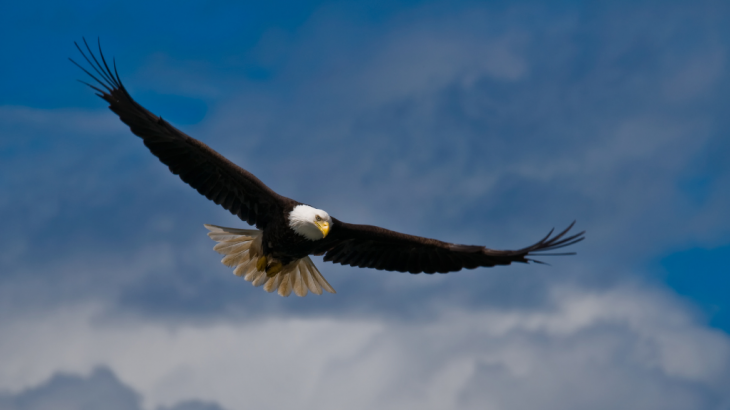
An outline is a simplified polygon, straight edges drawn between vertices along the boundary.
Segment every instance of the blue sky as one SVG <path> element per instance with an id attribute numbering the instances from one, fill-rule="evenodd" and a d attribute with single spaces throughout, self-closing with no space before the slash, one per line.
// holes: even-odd
<path id="1" fill-rule="evenodd" d="M 730 138 L 729 11 L 725 2 L 415 2 L 208 2 L 203 6 L 160 2 L 74 2 L 7 5 L 0 14 L 3 75 L 0 82 L 0 211 L 6 216 L 0 242 L 0 335 L 0 403 L 0 409 L 41 409 L 46 402 L 69 399 L 68 408 L 84 407 L 73 400 L 87 392 L 109 408 L 186 410 L 250 408 L 456 408 L 728 408 L 730 372 L 730 282 L 725 261 L 730 254 Z M 123 81 L 137 101 L 250 171 L 280 193 L 323 209 L 338 218 L 456 242 L 506 249 L 525 246 L 575 220 L 588 239 L 576 246 L 577 256 L 550 259 L 551 266 L 514 266 L 438 275 L 413 275 L 356 269 L 315 262 L 338 294 L 284 299 L 250 286 L 221 264 L 203 225 L 245 226 L 170 174 L 88 88 L 74 80 L 85 77 L 67 58 L 81 59 L 72 42 L 100 38 L 106 56 L 115 58 Z"/>

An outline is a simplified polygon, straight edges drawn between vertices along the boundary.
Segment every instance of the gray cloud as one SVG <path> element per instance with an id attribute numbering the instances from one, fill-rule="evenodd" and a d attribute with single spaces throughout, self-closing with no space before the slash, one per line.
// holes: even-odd
<path id="1" fill-rule="evenodd" d="M 471 309 L 444 305 L 438 315 L 426 320 L 399 321 L 376 318 L 275 318 L 241 321 L 222 320 L 166 326 L 137 319 L 108 318 L 98 306 L 76 306 L 38 315 L 0 320 L 3 339 L 0 345 L 0 384 L 19 393 L 4 395 L 5 403 L 34 403 L 64 397 L 133 403 L 139 393 L 147 409 L 197 399 L 231 408 L 371 409 L 534 408 L 564 409 L 611 408 L 671 409 L 675 408 L 724 409 L 730 402 L 726 387 L 730 369 L 730 340 L 725 333 L 707 328 L 676 297 L 641 286 L 626 286 L 597 292 L 567 287 L 551 287 L 548 307 L 533 311 L 495 308 Z M 68 376 L 47 378 L 59 371 L 85 373 L 98 364 L 107 365 L 123 381 L 123 385 L 108 371 L 98 371 L 87 378 Z"/>
<path id="2" fill-rule="evenodd" d="M 64 410 L 94 410 L 99 409 L 122 410 L 140 410 L 140 398 L 133 390 L 119 382 L 112 372 L 106 369 L 97 369 L 87 378 L 66 374 L 57 374 L 41 385 L 13 395 L 7 395 L 0 396 L 0 408 L 4 410 L 49 410 L 53 409 Z"/>
<path id="3" fill-rule="evenodd" d="M 141 398 L 135 391 L 118 380 L 115 374 L 107 368 L 102 367 L 96 369 L 87 377 L 70 374 L 58 373 L 38 386 L 32 387 L 15 394 L 0 394 L 0 409 L 5 410 L 99 410 L 103 409 L 116 410 L 142 410 Z M 220 406 L 214 403 L 197 400 L 187 400 L 171 406 L 159 406 L 157 410 L 223 410 Z"/>

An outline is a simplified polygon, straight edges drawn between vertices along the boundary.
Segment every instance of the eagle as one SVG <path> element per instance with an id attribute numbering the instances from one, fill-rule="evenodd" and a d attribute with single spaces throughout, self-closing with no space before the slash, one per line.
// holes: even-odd
<path id="1" fill-rule="evenodd" d="M 544 263 L 531 257 L 538 255 L 570 255 L 575 253 L 544 253 L 572 245 L 584 239 L 584 232 L 568 235 L 575 222 L 556 235 L 551 231 L 537 243 L 518 250 L 494 250 L 482 246 L 456 244 L 397 232 L 375 226 L 346 223 L 331 216 L 325 211 L 278 194 L 249 172 L 233 163 L 202 142 L 189 136 L 146 109 L 132 98 L 121 82 L 114 59 L 111 70 L 98 43 L 98 59 L 84 38 L 86 52 L 75 42 L 76 47 L 95 74 L 74 61 L 70 60 L 94 80 L 96 84 L 80 81 L 95 90 L 97 95 L 108 102 L 110 108 L 170 171 L 201 194 L 257 229 L 239 229 L 206 224 L 210 237 L 217 242 L 213 249 L 224 256 L 221 263 L 233 269 L 233 273 L 258 286 L 285 297 L 293 293 L 303 297 L 309 292 L 321 295 L 324 291 L 336 293 L 310 259 L 310 255 L 324 255 L 323 261 L 358 267 L 390 271 L 433 274 L 453 272 L 461 270 L 529 262 Z"/>

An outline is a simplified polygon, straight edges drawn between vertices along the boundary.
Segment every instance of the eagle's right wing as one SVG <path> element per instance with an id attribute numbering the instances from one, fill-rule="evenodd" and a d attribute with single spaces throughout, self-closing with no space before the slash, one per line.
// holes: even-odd
<path id="1" fill-rule="evenodd" d="M 133 133 L 141 138 L 150 151 L 175 174 L 200 193 L 248 223 L 257 227 L 263 229 L 274 212 L 278 212 L 292 200 L 277 194 L 252 174 L 233 163 L 203 143 L 187 135 L 152 113 L 133 100 L 122 84 L 113 63 L 114 72 L 109 68 L 99 47 L 99 61 L 84 40 L 89 56 L 75 43 L 80 52 L 99 77 L 94 75 L 73 60 L 70 60 L 95 80 L 104 89 L 85 83 L 97 91 L 99 96 L 111 104 L 109 108 L 118 115 L 122 122 L 128 125 Z"/>

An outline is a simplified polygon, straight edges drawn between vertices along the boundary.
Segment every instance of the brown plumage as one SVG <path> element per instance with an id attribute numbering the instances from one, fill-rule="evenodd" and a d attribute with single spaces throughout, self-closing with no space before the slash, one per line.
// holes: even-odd
<path id="1" fill-rule="evenodd" d="M 583 232 L 567 236 L 573 225 L 556 235 L 549 234 L 533 245 L 517 250 L 495 250 L 480 246 L 454 244 L 396 232 L 374 226 L 350 224 L 331 218 L 328 232 L 323 232 L 323 237 L 315 240 L 306 238 L 292 228 L 291 213 L 301 203 L 276 193 L 252 174 L 233 163 L 203 143 L 187 135 L 147 110 L 132 99 L 122 84 L 114 62 L 111 70 L 99 48 L 99 60 L 92 52 L 84 39 L 89 56 L 77 45 L 78 49 L 97 75 L 93 74 L 72 60 L 70 60 L 95 80 L 100 86 L 85 83 L 96 91 L 135 135 L 139 136 L 150 151 L 175 174 L 198 192 L 246 222 L 261 230 L 261 239 L 252 231 L 208 226 L 212 238 L 222 243 L 215 248 L 223 254 L 239 247 L 234 246 L 238 242 L 246 243 L 246 251 L 224 258 L 225 260 L 243 261 L 235 272 L 249 272 L 244 276 L 256 284 L 266 284 L 266 290 L 278 288 L 281 295 L 288 295 L 292 288 L 299 295 L 306 294 L 307 285 L 312 292 L 321 293 L 321 288 L 334 292 L 311 263 L 305 266 L 300 263 L 308 255 L 324 255 L 324 261 L 365 268 L 416 273 L 441 273 L 522 262 L 539 262 L 531 257 L 537 255 L 566 255 L 571 253 L 553 254 L 544 253 L 577 243 L 584 239 Z M 265 257 L 267 279 L 249 264 L 261 255 Z M 279 276 L 271 261 L 279 262 L 283 267 Z"/>

